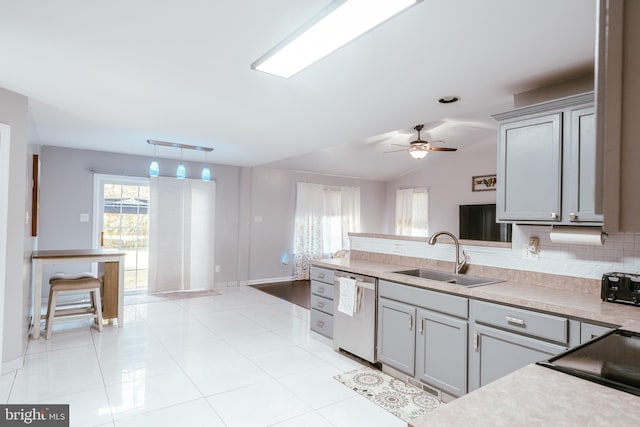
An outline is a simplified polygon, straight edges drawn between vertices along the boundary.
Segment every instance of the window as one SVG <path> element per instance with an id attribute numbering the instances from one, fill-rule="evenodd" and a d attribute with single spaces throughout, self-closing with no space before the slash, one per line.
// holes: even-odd
<path id="1" fill-rule="evenodd" d="M 396 193 L 396 214 L 395 233 L 399 235 L 425 237 L 429 236 L 428 211 L 428 190 L 425 188 L 410 188 L 408 189 L 398 189 Z"/>
<path id="2" fill-rule="evenodd" d="M 330 187 L 317 184 L 297 183 L 294 243 L 294 249 L 296 260 L 296 276 L 297 280 L 308 278 L 308 260 L 330 256 L 341 249 L 349 249 L 348 232 L 358 232 L 360 224 L 360 187 Z"/>

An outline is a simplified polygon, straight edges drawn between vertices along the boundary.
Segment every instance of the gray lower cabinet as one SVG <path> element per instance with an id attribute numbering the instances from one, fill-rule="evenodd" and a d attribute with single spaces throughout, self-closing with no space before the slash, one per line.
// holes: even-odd
<path id="1" fill-rule="evenodd" d="M 415 378 L 432 385 L 454 396 L 461 396 L 467 392 L 467 349 L 468 321 L 430 311 L 418 309 L 418 320 L 416 345 Z"/>
<path id="2" fill-rule="evenodd" d="M 551 344 L 543 341 L 494 328 L 482 325 L 474 325 L 471 338 L 471 345 L 469 362 L 469 391 L 474 390 L 498 379 L 529 364 L 547 359 L 566 350 L 568 347 Z"/>
<path id="3" fill-rule="evenodd" d="M 334 287 L 333 283 L 334 271 L 330 269 L 312 266 L 310 276 L 311 276 L 310 317 L 310 329 L 329 338 L 332 338 L 333 332 L 333 293 Z"/>
<path id="4" fill-rule="evenodd" d="M 415 370 L 415 331 L 414 324 L 416 316 L 416 308 L 410 305 L 390 300 L 381 297 L 378 302 L 378 326 L 377 330 L 378 336 L 377 360 L 413 377 Z"/>
<path id="5" fill-rule="evenodd" d="M 588 323 L 584 322 L 581 322 L 580 331 L 580 344 L 583 344 L 604 334 L 614 329 L 615 327 L 602 326 Z"/>
<path id="6" fill-rule="evenodd" d="M 529 364 L 547 359 L 568 349 L 570 324 L 568 319 L 553 315 L 486 302 L 473 300 L 470 304 L 469 367 L 468 387 L 470 392 Z"/>
<path id="7" fill-rule="evenodd" d="M 468 325 L 466 319 L 468 312 L 468 302 L 466 298 L 405 285 L 379 280 L 378 318 L 378 336 L 377 359 L 382 363 L 447 393 L 456 397 L 467 393 L 467 339 Z"/>

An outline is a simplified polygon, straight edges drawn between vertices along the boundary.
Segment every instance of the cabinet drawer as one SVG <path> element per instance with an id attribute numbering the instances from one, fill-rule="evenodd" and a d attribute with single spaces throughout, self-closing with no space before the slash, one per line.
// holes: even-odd
<path id="1" fill-rule="evenodd" d="M 328 314 L 333 314 L 333 301 L 330 299 L 322 297 L 315 295 L 311 295 L 310 302 L 311 308 L 322 311 Z"/>
<path id="2" fill-rule="evenodd" d="M 311 285 L 311 293 L 316 295 L 325 297 L 326 298 L 333 299 L 334 287 L 332 284 L 324 283 L 312 280 Z"/>
<path id="3" fill-rule="evenodd" d="M 592 324 L 587 323 L 582 321 L 581 326 L 580 339 L 580 343 L 583 344 L 612 330 L 616 328 L 613 327 L 609 327 Z"/>
<path id="4" fill-rule="evenodd" d="M 312 280 L 320 281 L 321 282 L 328 283 L 332 284 L 334 277 L 334 270 L 318 267 L 312 267 L 310 275 Z"/>
<path id="5" fill-rule="evenodd" d="M 332 339 L 333 331 L 333 316 L 327 314 L 314 309 L 310 310 L 310 328 L 311 330 Z"/>
<path id="6" fill-rule="evenodd" d="M 512 331 L 561 343 L 568 343 L 568 319 L 556 316 L 480 301 L 471 301 L 471 310 L 472 316 L 475 322 L 495 326 L 503 329 Z"/>
<path id="7" fill-rule="evenodd" d="M 466 319 L 468 316 L 468 300 L 466 298 L 429 290 L 380 280 L 379 283 L 379 296 L 413 305 Z"/>

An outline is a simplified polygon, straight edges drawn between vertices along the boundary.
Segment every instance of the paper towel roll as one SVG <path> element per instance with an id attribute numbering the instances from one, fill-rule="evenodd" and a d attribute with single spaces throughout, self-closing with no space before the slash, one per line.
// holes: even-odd
<path id="1" fill-rule="evenodd" d="M 604 235 L 600 227 L 587 227 L 553 226 L 549 236 L 552 243 L 567 244 L 577 244 L 602 246 L 604 242 Z"/>

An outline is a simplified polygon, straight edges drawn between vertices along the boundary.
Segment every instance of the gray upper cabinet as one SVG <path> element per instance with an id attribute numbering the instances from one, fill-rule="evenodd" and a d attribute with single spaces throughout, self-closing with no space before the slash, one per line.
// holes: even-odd
<path id="1" fill-rule="evenodd" d="M 411 376 L 414 376 L 415 346 L 415 328 L 416 308 L 407 304 L 381 298 L 380 297 L 378 305 L 378 337 L 377 360 Z"/>
<path id="2" fill-rule="evenodd" d="M 569 173 L 565 182 L 565 191 L 569 211 L 568 218 L 570 222 L 575 223 L 584 222 L 599 223 L 603 222 L 603 216 L 596 213 L 595 190 L 596 185 L 595 176 L 596 170 L 595 107 L 573 109 L 569 111 L 569 136 L 566 162 Z"/>
<path id="3" fill-rule="evenodd" d="M 596 161 L 595 132 L 595 117 L 593 105 L 593 93 L 587 93 L 502 113 L 494 116 L 500 122 L 498 144 L 496 212 L 497 221 L 538 224 L 600 225 L 603 217 L 595 213 L 595 175 Z"/>
<path id="4" fill-rule="evenodd" d="M 504 123 L 500 127 L 498 150 L 497 219 L 502 220 L 560 221 L 562 138 L 561 132 L 562 116 L 558 113 L 546 115 Z"/>
<path id="5" fill-rule="evenodd" d="M 418 323 L 416 333 L 416 369 L 415 376 L 420 380 L 452 395 L 458 397 L 467 393 L 467 343 L 468 321 L 430 311 L 418 309 Z"/>
<path id="6" fill-rule="evenodd" d="M 598 160 L 597 175 L 598 194 L 597 205 L 604 215 L 604 230 L 608 232 L 640 232 L 640 168 L 637 163 L 640 158 L 640 146 L 638 139 L 640 132 L 640 63 L 640 0 L 600 0 L 598 18 L 596 63 L 597 133 Z"/>

